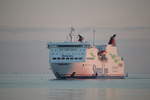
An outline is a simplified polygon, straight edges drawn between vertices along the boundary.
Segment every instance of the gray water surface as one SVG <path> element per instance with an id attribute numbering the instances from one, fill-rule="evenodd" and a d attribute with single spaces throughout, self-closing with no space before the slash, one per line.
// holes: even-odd
<path id="1" fill-rule="evenodd" d="M 106 79 L 76 80 L 56 80 L 52 75 L 48 74 L 0 74 L 0 100 L 150 100 L 150 75 L 148 74 L 135 74 L 129 75 L 129 77 L 125 79 Z"/>

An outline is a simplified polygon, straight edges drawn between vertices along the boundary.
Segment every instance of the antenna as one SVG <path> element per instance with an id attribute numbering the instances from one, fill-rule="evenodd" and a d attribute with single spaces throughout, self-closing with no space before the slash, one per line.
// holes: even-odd
<path id="1" fill-rule="evenodd" d="M 96 32 L 94 28 L 93 30 L 93 47 L 95 44 L 95 32 Z"/>
<path id="2" fill-rule="evenodd" d="M 71 29 L 69 35 L 71 43 L 73 39 L 73 32 L 76 30 L 72 27 L 69 29 Z"/>

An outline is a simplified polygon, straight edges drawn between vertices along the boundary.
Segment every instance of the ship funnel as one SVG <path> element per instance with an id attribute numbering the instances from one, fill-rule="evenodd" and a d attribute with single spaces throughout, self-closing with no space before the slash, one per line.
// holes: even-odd
<path id="1" fill-rule="evenodd" d="M 110 37 L 110 39 L 108 43 L 109 45 L 116 46 L 116 41 L 115 40 L 116 34 L 114 34 L 114 35 Z"/>

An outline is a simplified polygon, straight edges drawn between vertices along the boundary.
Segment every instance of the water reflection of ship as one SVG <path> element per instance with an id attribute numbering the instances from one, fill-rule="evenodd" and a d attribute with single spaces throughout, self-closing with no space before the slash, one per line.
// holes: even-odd
<path id="1" fill-rule="evenodd" d="M 120 99 L 116 96 L 120 94 L 121 94 L 119 90 L 114 88 L 82 88 L 80 89 L 49 89 L 49 98 L 50 100 L 53 99 L 57 100 L 61 99 L 62 100 L 118 100 Z"/>
<path id="2" fill-rule="evenodd" d="M 69 33 L 70 41 L 64 42 L 49 42 L 48 45 L 49 50 L 50 48 L 49 56 L 49 60 L 52 70 L 57 78 L 59 79 L 78 78 L 80 79 L 85 78 L 91 79 L 92 78 L 124 78 L 125 76 L 124 67 L 124 63 L 123 58 L 118 55 L 117 50 L 115 38 L 116 36 L 115 34 L 111 37 L 107 45 L 94 45 L 94 41 L 93 44 L 93 45 L 87 42 L 85 42 L 83 36 L 79 34 L 74 34 L 74 28 L 71 28 L 71 32 Z"/>

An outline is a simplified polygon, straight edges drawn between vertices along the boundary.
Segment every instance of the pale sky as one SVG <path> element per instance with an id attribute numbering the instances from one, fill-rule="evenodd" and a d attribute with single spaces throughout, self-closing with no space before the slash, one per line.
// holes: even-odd
<path id="1" fill-rule="evenodd" d="M 33 72 L 46 72 L 48 67 L 47 54 L 48 50 L 46 48 L 46 41 L 54 41 L 65 40 L 67 35 L 69 31 L 69 27 L 73 26 L 77 29 L 76 32 L 80 33 L 88 40 L 92 40 L 92 29 L 94 28 L 96 31 L 96 41 L 104 43 L 108 41 L 109 37 L 116 32 L 118 41 L 118 46 L 120 46 L 120 55 L 125 56 L 126 62 L 129 72 L 134 73 L 150 73 L 150 57 L 149 53 L 150 49 L 150 0 L 0 0 L 0 72 L 6 72 L 11 70 L 16 71 L 16 70 L 21 72 L 26 71 L 26 72 L 31 71 L 30 67 L 32 66 Z M 40 56 L 36 55 L 37 52 Z"/>
<path id="2" fill-rule="evenodd" d="M 149 3 L 150 5 L 150 0 L 1 0 L 0 3 L 0 26 L 9 27 L 41 27 L 43 28 L 48 27 L 46 28 L 53 27 L 61 27 L 65 28 L 69 26 L 69 25 L 73 25 L 79 27 L 149 27 L 150 23 L 150 19 L 149 21 L 150 15 L 150 8 Z"/>
<path id="3" fill-rule="evenodd" d="M 100 34 L 104 34 L 102 30 L 115 30 L 117 29 L 130 30 L 133 32 L 127 32 L 123 35 L 121 37 L 131 38 L 132 37 L 138 38 L 142 36 L 142 38 L 150 38 L 150 34 L 149 36 L 150 30 L 150 0 L 0 0 L 0 40 L 9 40 L 11 39 L 16 40 L 20 39 L 27 40 L 25 39 L 34 40 L 49 40 L 49 37 L 51 37 L 53 33 L 67 33 L 70 26 L 73 26 L 79 30 L 83 28 L 83 29 L 87 29 L 92 28 L 96 28 L 99 35 Z"/>

